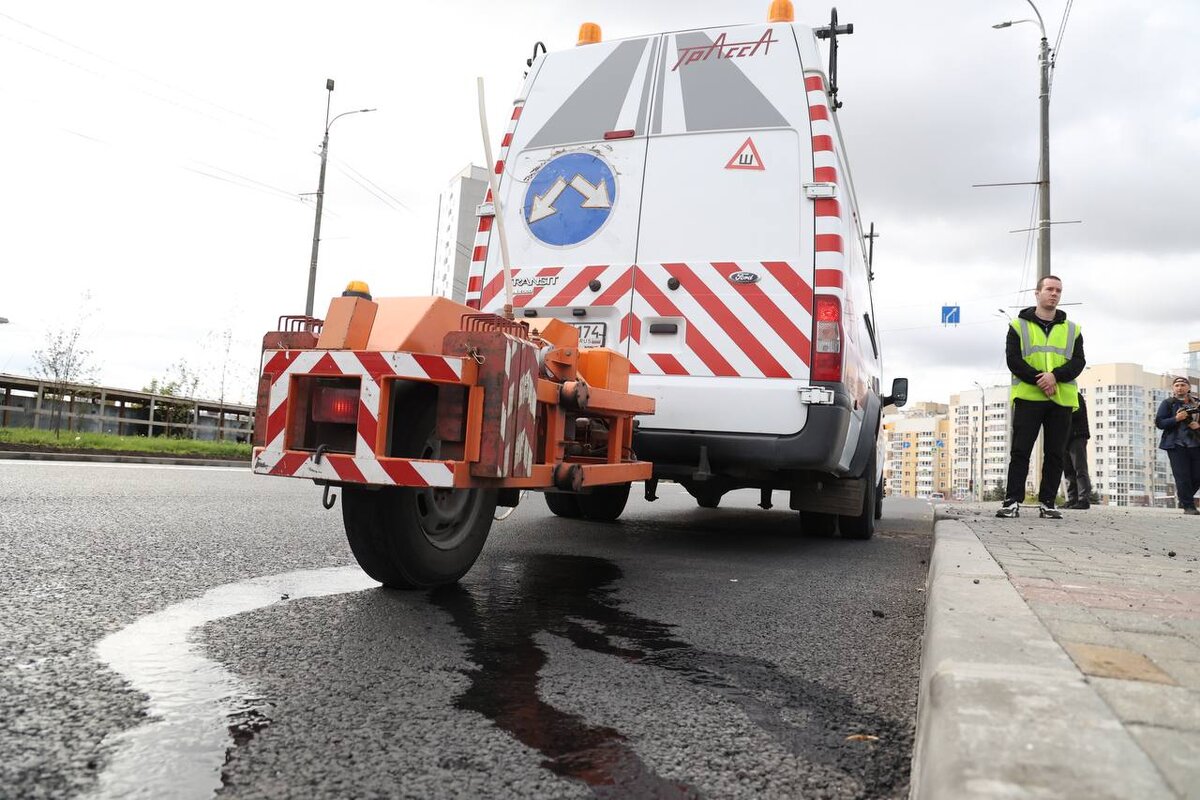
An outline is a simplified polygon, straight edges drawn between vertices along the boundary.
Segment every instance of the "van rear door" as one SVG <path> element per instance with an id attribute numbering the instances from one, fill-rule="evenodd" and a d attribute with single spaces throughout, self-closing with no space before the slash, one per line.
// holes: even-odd
<path id="1" fill-rule="evenodd" d="M 514 278 L 514 305 L 520 314 L 561 318 L 581 328 L 581 344 L 624 350 L 620 326 L 629 316 L 650 108 L 651 79 L 662 41 L 659 36 L 593 44 L 543 56 L 512 134 L 500 188 Z M 482 284 L 482 309 L 499 310 L 505 300 L 498 242 L 494 236 L 488 248 Z"/>
<path id="2" fill-rule="evenodd" d="M 807 96 L 795 35 L 789 24 L 739 26 L 667 34 L 660 52 L 649 132 L 638 244 L 630 359 L 639 374 L 634 389 L 658 399 L 658 412 L 644 424 L 656 428 L 791 433 L 802 429 L 807 416 L 794 387 L 810 378 L 813 278 L 813 204 L 803 198 L 803 185 L 814 180 Z M 745 379 L 790 379 L 791 386 Z M 738 407 L 756 409 L 755 414 L 729 414 Z"/>

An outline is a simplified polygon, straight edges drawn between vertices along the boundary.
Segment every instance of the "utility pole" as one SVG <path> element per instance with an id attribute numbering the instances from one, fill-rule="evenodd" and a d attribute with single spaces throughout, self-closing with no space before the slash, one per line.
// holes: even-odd
<path id="1" fill-rule="evenodd" d="M 985 482 L 985 434 L 986 412 L 986 393 L 984 387 L 978 382 L 974 382 L 981 392 L 980 413 L 979 468 L 979 501 L 982 502 L 986 487 Z"/>
<path id="2" fill-rule="evenodd" d="M 330 128 L 337 119 L 350 114 L 370 112 L 376 110 L 367 108 L 344 112 L 330 119 L 331 98 L 335 83 L 333 79 L 326 79 L 327 99 L 326 121 L 320 156 L 321 157 L 318 188 L 316 195 L 316 205 L 313 237 L 305 313 L 310 318 L 313 314 L 314 300 L 324 192 Z"/>
<path id="3" fill-rule="evenodd" d="M 326 85 L 327 93 L 327 105 L 324 136 L 322 144 L 318 189 L 316 195 L 316 206 L 314 228 L 306 303 L 305 314 L 311 317 L 313 312 L 322 212 L 328 148 L 330 121 L 329 117 L 332 95 L 335 83 L 333 79 L 327 79 Z"/>
<path id="4" fill-rule="evenodd" d="M 1040 51 L 1040 152 L 1039 199 L 1038 274 L 1039 280 L 1051 274 L 1050 263 L 1050 158 L 1049 135 L 1049 79 L 1050 59 L 1048 42 L 1043 26 Z M 1039 26 L 1042 18 L 1038 13 Z"/>

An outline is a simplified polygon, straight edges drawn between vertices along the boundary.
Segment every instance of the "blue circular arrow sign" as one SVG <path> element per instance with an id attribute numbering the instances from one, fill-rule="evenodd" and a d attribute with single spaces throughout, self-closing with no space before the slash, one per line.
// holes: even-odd
<path id="1" fill-rule="evenodd" d="M 532 234 L 546 245 L 565 247 L 580 244 L 598 232 L 611 215 L 616 196 L 616 184 L 612 169 L 603 159 L 591 153 L 575 152 L 556 157 L 545 164 L 531 181 L 524 200 L 524 218 Z"/>

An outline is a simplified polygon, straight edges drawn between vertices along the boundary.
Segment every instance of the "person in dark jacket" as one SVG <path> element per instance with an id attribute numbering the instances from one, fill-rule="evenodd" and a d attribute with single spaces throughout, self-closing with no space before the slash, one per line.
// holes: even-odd
<path id="1" fill-rule="evenodd" d="M 1082 510 L 1089 509 L 1092 487 L 1087 458 L 1087 443 L 1090 438 L 1090 434 L 1085 397 L 1079 394 L 1079 406 L 1072 414 L 1064 462 L 1063 474 L 1067 484 L 1067 502 L 1063 508 Z"/>
<path id="2" fill-rule="evenodd" d="M 1186 515 L 1200 515 L 1196 507 L 1196 494 L 1200 487 L 1200 422 L 1184 408 L 1196 404 L 1199 400 L 1190 392 L 1191 386 L 1187 377 L 1175 377 L 1172 386 L 1173 395 L 1163 400 L 1156 413 L 1156 426 L 1163 431 L 1159 447 L 1167 452 L 1176 486 L 1179 503 Z"/>
<path id="3" fill-rule="evenodd" d="M 1081 328 L 1058 309 L 1063 282 L 1052 274 L 1039 279 L 1035 292 L 1036 306 L 1023 309 L 1009 325 L 1006 342 L 1006 361 L 1013 378 L 1009 396 L 1013 403 L 1011 445 L 1005 497 L 995 516 L 1007 518 L 1018 517 L 1024 495 L 1030 457 L 1039 432 L 1043 435 L 1043 465 L 1038 495 L 1040 516 L 1061 520 L 1061 512 L 1054 506 L 1063 470 L 1063 463 L 1072 412 L 1078 407 L 1078 393 L 1075 381 L 1086 365 Z"/>

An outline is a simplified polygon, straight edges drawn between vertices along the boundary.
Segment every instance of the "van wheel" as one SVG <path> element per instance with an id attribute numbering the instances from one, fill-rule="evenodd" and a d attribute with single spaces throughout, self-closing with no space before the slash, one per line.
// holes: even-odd
<path id="1" fill-rule="evenodd" d="M 800 511 L 802 531 L 805 535 L 823 537 L 831 537 L 836 533 L 838 524 L 838 516 L 832 513 Z"/>
<path id="2" fill-rule="evenodd" d="M 879 496 L 876 483 L 870 480 L 870 476 L 874 476 L 875 462 L 875 456 L 871 455 L 865 473 L 866 478 L 865 483 L 866 494 L 864 498 L 862 511 L 856 516 L 840 516 L 840 529 L 844 539 L 868 540 L 873 536 Z"/>
<path id="3" fill-rule="evenodd" d="M 874 518 L 878 520 L 882 519 L 883 513 L 883 499 L 884 495 L 883 488 L 883 482 L 882 477 L 876 489 L 876 497 L 874 513 Z"/>
<path id="4" fill-rule="evenodd" d="M 577 495 L 578 506 L 584 518 L 595 521 L 610 522 L 615 521 L 622 513 L 626 505 L 630 491 L 631 483 L 597 486 L 590 493 Z"/>
<path id="5" fill-rule="evenodd" d="M 580 519 L 583 515 L 579 503 L 579 496 L 567 493 L 545 492 L 543 496 L 550 511 L 556 516 L 571 519 Z"/>

